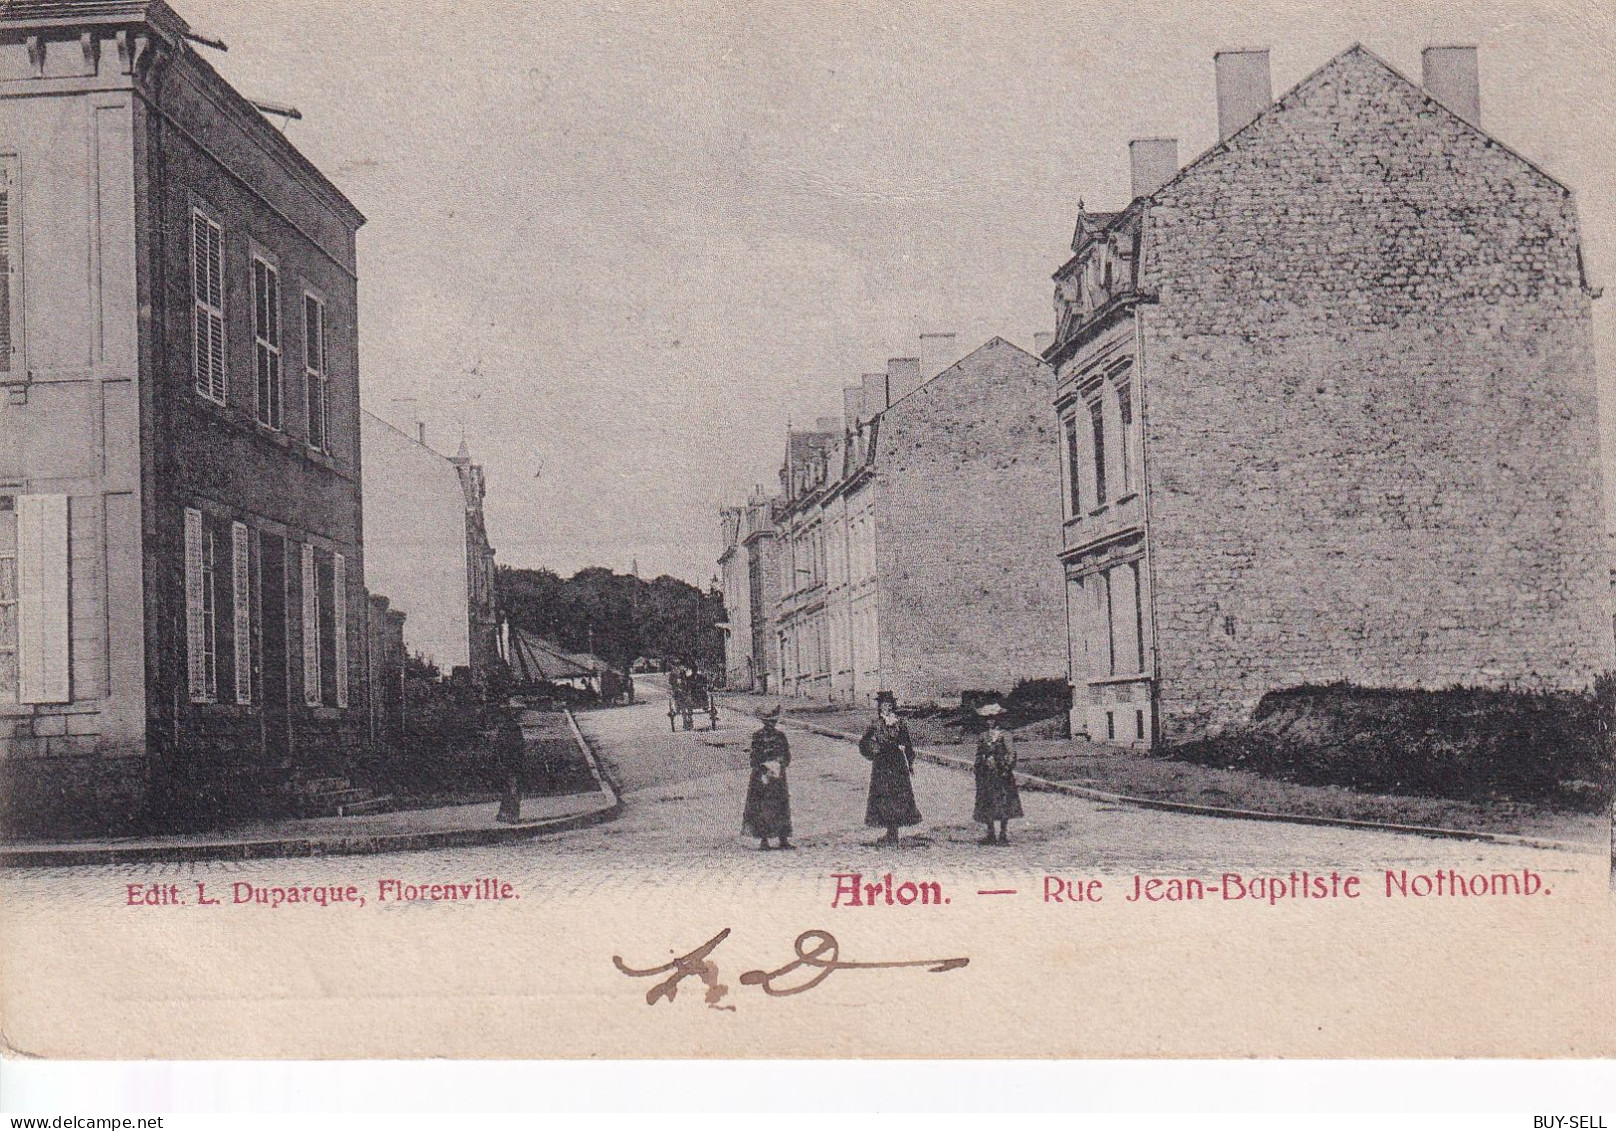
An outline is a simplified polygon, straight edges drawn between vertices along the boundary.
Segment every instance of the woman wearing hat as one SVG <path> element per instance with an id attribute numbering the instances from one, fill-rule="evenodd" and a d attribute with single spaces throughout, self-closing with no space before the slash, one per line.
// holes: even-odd
<path id="1" fill-rule="evenodd" d="M 1023 811 L 1015 778 L 1016 757 L 1012 736 L 1002 728 L 1000 720 L 1006 710 L 999 703 L 989 703 L 979 708 L 977 714 L 986 720 L 985 728 L 978 740 L 974 768 L 976 789 L 973 819 L 987 825 L 987 833 L 980 844 L 1008 844 L 1007 825 L 1009 819 L 1023 817 Z M 998 825 L 997 837 L 994 828 L 995 821 Z"/>
<path id="2" fill-rule="evenodd" d="M 743 814 L 743 831 L 759 838 L 761 851 L 769 849 L 769 838 L 777 838 L 779 849 L 791 849 L 789 838 L 791 833 L 790 804 L 786 773 L 790 760 L 787 738 L 777 727 L 782 708 L 777 705 L 762 716 L 763 727 L 753 735 L 750 751 L 751 770 Z"/>
<path id="3" fill-rule="evenodd" d="M 882 844 L 898 844 L 900 827 L 919 824 L 921 819 L 914 796 L 911 780 L 916 753 L 905 723 L 897 716 L 895 695 L 883 690 L 877 694 L 878 715 L 860 739 L 860 751 L 872 764 L 871 776 L 865 820 L 866 825 L 886 829 Z"/>

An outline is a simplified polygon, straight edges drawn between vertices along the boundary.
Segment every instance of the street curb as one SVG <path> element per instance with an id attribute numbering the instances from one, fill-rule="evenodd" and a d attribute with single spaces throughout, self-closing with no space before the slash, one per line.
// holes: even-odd
<path id="1" fill-rule="evenodd" d="M 1427 826 L 1394 824 L 1314 815 L 1236 809 L 1125 795 L 1054 781 L 1019 772 L 1015 775 L 1018 785 L 1033 791 L 1058 793 L 1100 802 L 1188 815 L 1384 832 L 1580 853 L 1603 853 L 1602 843 L 1566 841 L 1504 833 Z M 780 724 L 856 744 L 860 736 L 814 723 L 783 718 Z M 917 759 L 955 769 L 972 770 L 973 760 L 916 747 Z M 742 712 L 756 717 L 755 710 Z"/>
<path id="2" fill-rule="evenodd" d="M 62 867 L 215 860 L 246 860 L 378 854 L 504 844 L 585 828 L 612 821 L 623 811 L 621 796 L 600 767 L 597 755 L 582 734 L 570 710 L 565 712 L 572 732 L 607 803 L 590 811 L 556 818 L 477 828 L 370 835 L 332 835 L 246 841 L 130 847 L 88 846 L 81 848 L 58 846 L 33 851 L 25 847 L 0 847 L 0 868 Z"/>

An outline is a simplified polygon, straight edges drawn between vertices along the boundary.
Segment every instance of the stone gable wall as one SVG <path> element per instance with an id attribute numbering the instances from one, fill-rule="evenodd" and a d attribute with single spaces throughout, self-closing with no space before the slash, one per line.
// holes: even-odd
<path id="1" fill-rule="evenodd" d="M 997 338 L 889 409 L 881 418 L 877 464 L 876 548 L 879 643 L 882 674 L 902 703 L 946 699 L 971 689 L 1009 690 L 1020 679 L 1066 677 L 1063 574 L 1057 558 L 1061 527 L 1059 455 L 1051 370 L 1043 362 Z"/>
<path id="2" fill-rule="evenodd" d="M 1246 716 L 1264 692 L 1305 682 L 1349 680 L 1362 685 L 1429 688 L 1460 684 L 1579 688 L 1612 667 L 1590 307 L 1581 277 L 1575 204 L 1563 188 L 1434 104 L 1366 54 L 1352 53 L 1331 65 L 1284 104 L 1161 191 L 1148 214 L 1141 282 L 1160 302 L 1141 308 L 1149 505 L 1163 737 L 1171 742 Z"/>

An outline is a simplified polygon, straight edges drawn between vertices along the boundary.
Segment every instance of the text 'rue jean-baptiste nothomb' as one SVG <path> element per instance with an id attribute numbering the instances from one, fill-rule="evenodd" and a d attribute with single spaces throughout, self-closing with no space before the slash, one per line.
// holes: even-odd
<path id="1" fill-rule="evenodd" d="M 1216 55 L 1218 143 L 1184 167 L 1171 137 L 1133 141 L 1128 205 L 1114 211 L 1079 210 L 1070 257 L 1055 273 L 1055 330 L 1035 358 L 996 338 L 952 367 L 900 358 L 847 394 L 845 417 L 790 434 L 779 489 L 723 511 L 721 564 L 731 625 L 730 680 L 790 695 L 866 700 L 881 687 L 916 705 L 1056 675 L 1071 682 L 1073 734 L 1136 746 L 1191 739 L 1246 718 L 1267 691 L 1337 681 L 1394 689 L 1472 685 L 1581 690 L 1613 665 L 1589 287 L 1570 189 L 1483 130 L 1475 49 L 1429 48 L 1416 84 L 1361 47 L 1351 47 L 1273 101 L 1267 50 Z"/>
<path id="2" fill-rule="evenodd" d="M 358 374 L 356 235 L 364 216 L 198 53 L 189 25 L 160 0 L 14 0 L 0 8 L 0 470 L 0 791 L 7 826 L 59 831 L 163 818 L 163 808 L 271 797 L 301 781 L 338 773 L 396 728 L 408 616 L 435 623 L 447 661 L 477 673 L 492 641 L 491 553 L 481 529 L 481 472 L 466 454 L 399 475 L 363 460 Z M 458 634 L 438 617 L 427 585 L 389 599 L 369 592 L 366 573 L 420 549 L 365 536 L 361 505 L 382 520 L 392 491 L 412 491 L 415 473 L 447 481 L 416 521 L 449 524 L 444 553 L 442 596 L 460 615 Z"/>

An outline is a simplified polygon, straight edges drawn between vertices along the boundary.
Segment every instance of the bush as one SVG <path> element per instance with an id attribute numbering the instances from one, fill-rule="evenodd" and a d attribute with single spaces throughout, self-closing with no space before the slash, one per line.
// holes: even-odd
<path id="1" fill-rule="evenodd" d="M 1589 693 L 1541 692 L 1456 687 L 1439 691 L 1375 689 L 1340 683 L 1281 690 L 1263 696 L 1250 723 L 1205 739 L 1170 747 L 1166 754 L 1175 760 L 1248 771 L 1303 784 L 1343 786 L 1364 792 L 1393 793 L 1474 801 L 1533 801 L 1583 811 L 1600 811 L 1612 798 L 1612 713 L 1616 708 L 1616 678 L 1606 676 Z"/>

